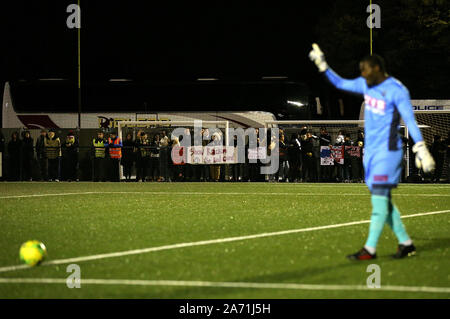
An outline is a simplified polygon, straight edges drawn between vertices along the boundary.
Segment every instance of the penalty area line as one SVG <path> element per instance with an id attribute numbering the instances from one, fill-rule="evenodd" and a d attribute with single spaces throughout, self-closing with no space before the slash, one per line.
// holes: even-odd
<path id="1" fill-rule="evenodd" d="M 450 293 L 450 287 L 402 286 L 390 285 L 382 286 L 378 288 L 372 288 L 362 285 L 335 285 L 313 284 L 287 283 L 269 283 L 247 282 L 225 282 L 203 281 L 188 281 L 166 280 L 138 280 L 116 279 L 80 279 L 80 285 L 115 285 L 138 286 L 172 286 L 195 287 L 224 288 L 264 289 L 279 289 L 302 290 L 322 290 L 337 291 L 341 290 L 378 291 L 409 292 L 444 293 Z M 0 278 L 0 283 L 7 284 L 67 284 L 67 279 L 53 278 Z"/>
<path id="2" fill-rule="evenodd" d="M 247 240 L 261 238 L 285 235 L 320 230 L 338 228 L 343 227 L 370 223 L 370 220 L 361 220 L 363 221 L 358 221 L 320 226 L 287 230 L 281 231 L 261 233 L 257 234 L 215 239 L 166 245 L 153 247 L 101 254 L 71 258 L 51 260 L 43 263 L 41 266 L 52 265 L 67 264 L 95 260 L 132 255 L 183 248 L 189 247 L 200 246 Z M 402 219 L 448 213 L 450 212 L 450 210 L 441 210 L 443 211 L 426 212 L 402 216 Z M 21 265 L 0 267 L 0 272 L 5 272 L 28 268 L 32 268 L 23 264 Z"/>

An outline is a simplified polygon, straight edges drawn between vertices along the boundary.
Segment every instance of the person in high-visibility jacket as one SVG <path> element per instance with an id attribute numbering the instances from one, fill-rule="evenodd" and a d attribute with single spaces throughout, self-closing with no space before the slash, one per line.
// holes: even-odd
<path id="1" fill-rule="evenodd" d="M 59 182 L 60 170 L 60 166 L 61 148 L 61 144 L 60 139 L 56 136 L 56 132 L 54 129 L 50 129 L 49 133 L 45 139 L 44 143 L 46 155 L 48 162 L 48 168 L 49 180 Z"/>
<path id="2" fill-rule="evenodd" d="M 106 173 L 106 149 L 108 146 L 108 141 L 104 137 L 103 131 L 99 131 L 97 134 L 97 138 L 93 138 L 93 158 L 94 156 L 93 165 L 93 182 L 102 181 L 106 181 L 105 171 Z"/>
<path id="3" fill-rule="evenodd" d="M 118 137 L 116 132 L 112 131 L 110 134 L 110 138 L 108 140 L 109 154 L 111 166 L 110 165 L 111 171 L 111 181 L 115 182 L 119 182 L 120 181 L 119 172 L 120 165 L 120 161 L 122 157 L 122 149 L 123 145 L 121 139 Z"/>

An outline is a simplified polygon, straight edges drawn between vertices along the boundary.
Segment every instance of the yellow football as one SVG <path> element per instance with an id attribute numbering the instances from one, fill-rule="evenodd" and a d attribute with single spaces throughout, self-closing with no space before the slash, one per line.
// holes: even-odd
<path id="1" fill-rule="evenodd" d="M 46 258 L 47 254 L 47 249 L 43 243 L 36 240 L 31 240 L 22 244 L 20 248 L 20 260 L 24 263 L 30 266 L 34 266 L 38 265 Z"/>

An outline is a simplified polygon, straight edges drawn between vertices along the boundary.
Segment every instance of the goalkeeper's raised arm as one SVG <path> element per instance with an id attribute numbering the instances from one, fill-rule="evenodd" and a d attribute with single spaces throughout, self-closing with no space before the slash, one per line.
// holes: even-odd
<path id="1" fill-rule="evenodd" d="M 312 49 L 309 54 L 309 58 L 315 63 L 319 71 L 319 72 L 323 72 L 330 82 L 336 87 L 343 90 L 355 93 L 362 94 L 364 93 L 365 85 L 365 81 L 363 77 L 359 77 L 355 79 L 346 79 L 342 78 L 331 69 L 326 62 L 324 54 L 316 43 L 312 44 Z"/>
<path id="2" fill-rule="evenodd" d="M 324 54 L 317 44 L 313 44 L 309 57 L 316 65 L 319 71 L 325 74 L 329 81 L 336 87 L 343 90 L 364 95 L 365 105 L 366 135 L 369 143 L 366 143 L 366 152 L 373 150 L 379 151 L 379 149 L 392 151 L 399 148 L 400 140 L 397 133 L 398 127 L 400 123 L 400 116 L 402 117 L 415 143 L 413 150 L 416 155 L 416 166 L 422 169 L 426 173 L 430 172 L 434 169 L 435 163 L 426 146 L 419 128 L 415 120 L 411 104 L 408 90 L 401 82 L 387 74 L 383 59 L 376 55 L 364 57 L 360 62 L 360 68 L 361 76 L 351 80 L 342 78 L 333 71 L 326 62 Z"/>

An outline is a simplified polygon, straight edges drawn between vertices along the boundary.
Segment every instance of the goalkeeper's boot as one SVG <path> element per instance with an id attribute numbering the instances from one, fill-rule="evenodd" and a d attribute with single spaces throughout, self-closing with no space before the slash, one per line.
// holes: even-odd
<path id="1" fill-rule="evenodd" d="M 375 259 L 376 257 L 376 252 L 375 254 L 371 254 L 364 248 L 363 248 L 356 253 L 351 255 L 349 255 L 347 257 L 348 259 L 353 260 L 366 260 Z"/>
<path id="2" fill-rule="evenodd" d="M 406 257 L 408 257 L 416 255 L 416 249 L 414 245 L 412 244 L 407 246 L 399 244 L 398 247 L 396 254 L 393 255 L 394 258 L 398 259 Z"/>

